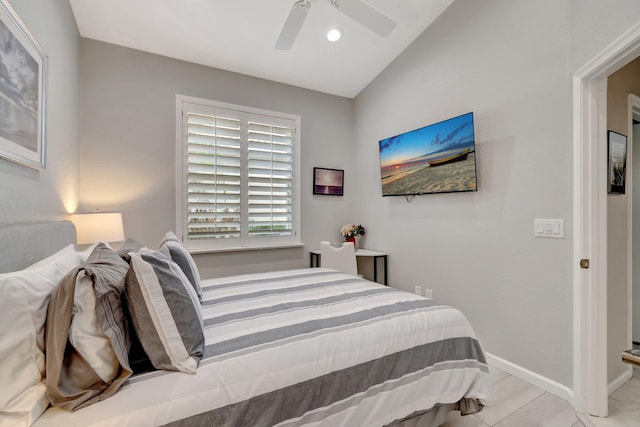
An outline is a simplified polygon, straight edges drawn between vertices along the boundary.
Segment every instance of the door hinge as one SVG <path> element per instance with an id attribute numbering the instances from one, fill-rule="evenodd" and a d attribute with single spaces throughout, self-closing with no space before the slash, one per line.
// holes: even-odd
<path id="1" fill-rule="evenodd" d="M 580 262 L 580 267 L 583 269 L 588 269 L 589 267 L 589 259 L 581 259 Z"/>

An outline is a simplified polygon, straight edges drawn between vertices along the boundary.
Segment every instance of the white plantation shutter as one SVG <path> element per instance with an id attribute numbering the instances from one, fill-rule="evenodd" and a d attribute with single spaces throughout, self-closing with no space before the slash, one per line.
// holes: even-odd
<path id="1" fill-rule="evenodd" d="M 241 234 L 241 156 L 240 121 L 236 119 L 187 112 L 187 142 L 188 156 L 187 187 L 188 191 L 187 210 L 187 240 L 228 238 L 239 239 Z"/>
<path id="2" fill-rule="evenodd" d="M 299 117 L 192 98 L 177 96 L 178 131 L 177 154 L 183 159 L 177 166 L 177 230 L 182 230 L 182 240 L 189 249 L 211 250 L 237 248 L 267 247 L 300 243 L 297 230 L 299 222 L 297 156 Z"/>
<path id="3" fill-rule="evenodd" d="M 274 236 L 291 236 L 293 232 L 293 143 L 294 129 L 280 126 L 274 126 L 264 123 L 248 122 L 248 216 L 249 226 L 248 233 L 249 237 Z"/>

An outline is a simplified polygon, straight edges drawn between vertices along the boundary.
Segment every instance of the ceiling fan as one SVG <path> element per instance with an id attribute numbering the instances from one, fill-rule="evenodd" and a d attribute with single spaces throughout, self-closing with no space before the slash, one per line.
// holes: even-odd
<path id="1" fill-rule="evenodd" d="M 396 26 L 397 22 L 360 0 L 329 0 L 333 7 L 381 36 L 386 37 Z M 293 5 L 276 43 L 275 48 L 279 50 L 287 50 L 291 48 L 296 39 L 313 3 L 318 0 L 297 0 Z"/>

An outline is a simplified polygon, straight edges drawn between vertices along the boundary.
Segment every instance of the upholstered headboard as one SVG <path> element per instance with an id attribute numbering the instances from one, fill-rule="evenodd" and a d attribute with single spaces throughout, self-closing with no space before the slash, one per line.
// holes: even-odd
<path id="1" fill-rule="evenodd" d="M 71 221 L 55 221 L 51 222 L 19 223 L 6 225 L 0 225 L 0 273 L 20 270 L 52 254 L 71 243 L 76 244 L 76 229 Z"/>

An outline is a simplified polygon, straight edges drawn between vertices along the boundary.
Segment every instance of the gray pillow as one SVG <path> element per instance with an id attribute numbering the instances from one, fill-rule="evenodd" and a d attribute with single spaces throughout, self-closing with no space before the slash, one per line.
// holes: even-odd
<path id="1" fill-rule="evenodd" d="M 203 325 L 198 298 L 191 284 L 179 266 L 160 252 L 144 248 L 138 253 L 130 252 L 131 261 L 129 271 L 126 278 L 126 299 L 136 333 L 154 368 L 186 372 L 195 372 L 204 351 L 204 340 Z"/>
<path id="2" fill-rule="evenodd" d="M 162 241 L 158 250 L 179 265 L 193 287 L 199 299 L 202 299 L 201 280 L 197 266 L 194 260 L 181 241 L 173 232 L 168 232 Z"/>
<path id="3" fill-rule="evenodd" d="M 130 262 L 129 252 L 138 252 L 145 246 L 137 241 L 131 238 L 127 238 L 127 239 L 123 245 L 118 251 L 118 255 L 124 260 L 128 263 Z"/>
<path id="4" fill-rule="evenodd" d="M 74 410 L 102 400 L 114 394 L 132 373 L 128 360 L 129 339 L 128 331 L 121 304 L 128 264 L 103 243 L 99 243 L 90 255 L 86 263 L 67 274 L 51 296 L 47 317 L 46 336 L 46 376 L 47 396 L 52 405 L 69 410 Z"/>

